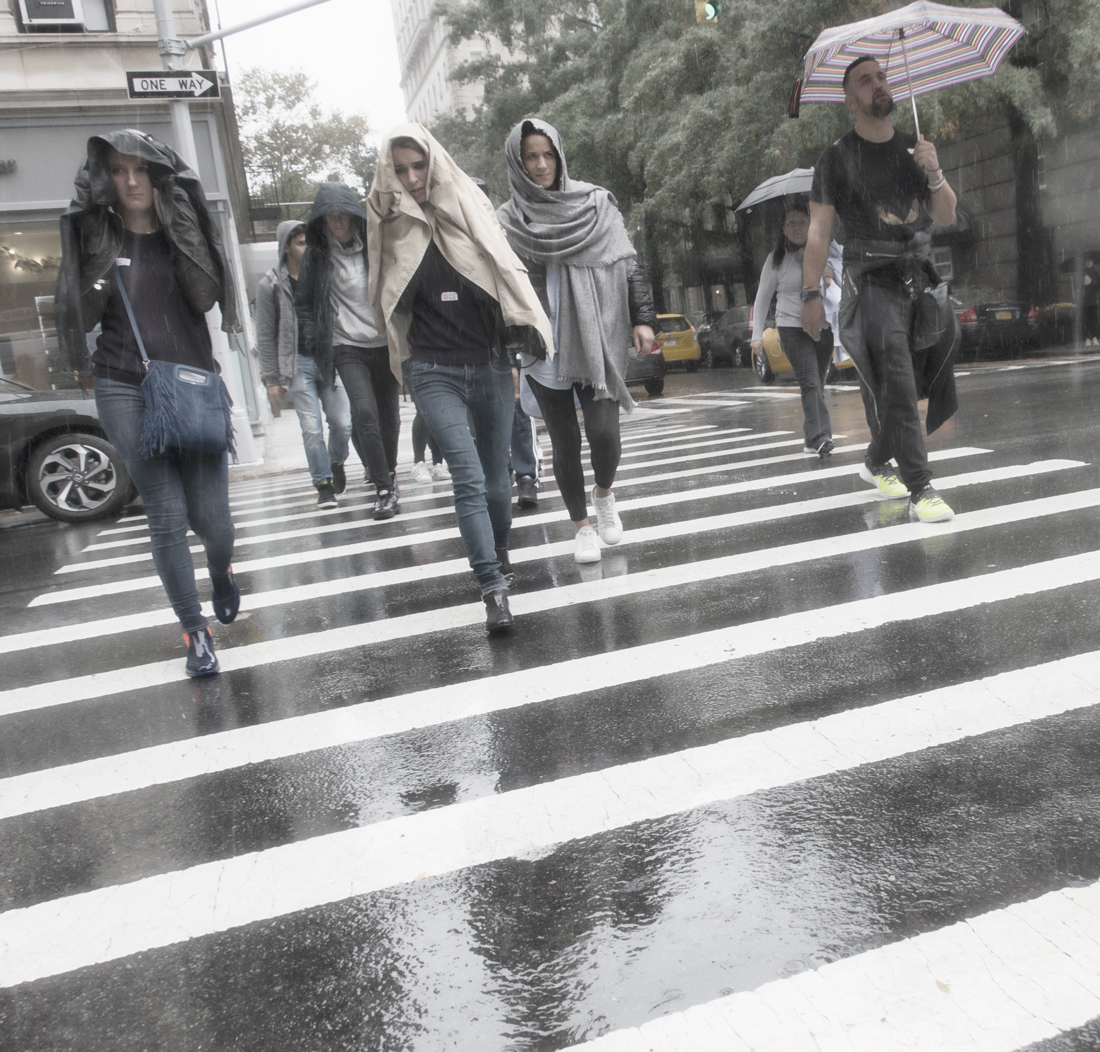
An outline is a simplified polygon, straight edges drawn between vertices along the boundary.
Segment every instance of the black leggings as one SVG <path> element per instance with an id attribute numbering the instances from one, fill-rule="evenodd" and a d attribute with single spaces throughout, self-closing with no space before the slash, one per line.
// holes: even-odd
<path id="1" fill-rule="evenodd" d="M 418 408 L 412 427 L 413 463 L 421 463 L 425 458 L 425 446 L 431 449 L 433 464 L 437 465 L 443 462 L 443 457 L 439 447 L 432 436 Z"/>
<path id="2" fill-rule="evenodd" d="M 376 489 L 388 490 L 391 476 L 396 467 L 400 424 L 399 407 L 400 386 L 390 370 L 388 347 L 366 348 L 339 345 L 334 347 L 335 365 L 349 398 L 356 449 L 364 460 Z"/>
<path id="3" fill-rule="evenodd" d="M 587 497 L 581 458 L 581 433 L 574 402 L 574 392 L 580 400 L 596 485 L 604 490 L 612 487 L 621 455 L 618 402 L 611 399 L 596 399 L 593 387 L 577 384 L 565 390 L 549 389 L 528 376 L 528 381 L 538 403 L 552 443 L 554 475 L 571 520 L 577 522 L 587 518 Z"/>

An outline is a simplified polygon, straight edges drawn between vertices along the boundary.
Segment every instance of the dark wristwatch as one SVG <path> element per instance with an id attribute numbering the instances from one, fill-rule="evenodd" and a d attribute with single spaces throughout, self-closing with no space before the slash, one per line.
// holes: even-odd
<path id="1" fill-rule="evenodd" d="M 821 291 L 817 288 L 803 288 L 800 293 L 800 298 L 803 303 L 812 301 L 821 298 Z"/>

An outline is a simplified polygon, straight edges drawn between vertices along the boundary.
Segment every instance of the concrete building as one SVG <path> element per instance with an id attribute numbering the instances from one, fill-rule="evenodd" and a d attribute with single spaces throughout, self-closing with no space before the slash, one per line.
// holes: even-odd
<path id="1" fill-rule="evenodd" d="M 70 200 L 74 175 L 83 160 L 89 135 L 120 127 L 138 127 L 173 145 L 172 127 L 166 102 L 128 101 L 126 71 L 161 69 L 152 0 L 0 0 L 0 373 L 41 389 L 60 381 L 50 370 L 56 342 L 52 327 L 52 304 L 60 252 L 58 217 Z M 232 101 L 223 83 L 223 99 L 190 104 L 200 174 L 213 213 L 222 228 L 234 267 L 239 273 L 238 224 L 247 221 L 247 194 Z M 249 332 L 228 336 L 220 332 L 216 309 L 210 316 L 216 347 L 233 397 L 255 423 L 261 414 L 248 360 Z M 204 0 L 173 0 L 177 31 L 182 38 L 196 37 L 210 27 Z M 215 68 L 210 48 L 186 56 L 192 68 Z M 246 296 L 239 290 L 241 317 L 248 318 Z"/>
<path id="2" fill-rule="evenodd" d="M 432 14 L 435 0 L 391 0 L 402 77 L 401 84 L 405 99 L 408 119 L 428 125 L 439 115 L 469 113 L 481 101 L 483 90 L 481 83 L 457 84 L 450 79 L 450 74 L 463 62 L 480 60 L 497 45 L 485 43 L 479 39 L 462 41 L 458 46 L 449 43 L 445 26 L 440 18 Z"/>

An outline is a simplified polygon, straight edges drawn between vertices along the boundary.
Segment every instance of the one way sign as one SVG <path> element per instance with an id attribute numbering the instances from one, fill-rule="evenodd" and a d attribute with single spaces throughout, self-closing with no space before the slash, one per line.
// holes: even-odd
<path id="1" fill-rule="evenodd" d="M 168 71 L 127 71 L 128 95 L 131 100 L 144 99 L 179 99 L 216 98 L 220 97 L 218 74 L 213 70 L 190 70 Z"/>

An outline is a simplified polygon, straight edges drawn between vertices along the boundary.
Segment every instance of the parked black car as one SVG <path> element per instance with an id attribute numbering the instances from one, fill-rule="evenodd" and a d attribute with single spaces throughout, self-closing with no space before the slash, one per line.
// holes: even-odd
<path id="1" fill-rule="evenodd" d="M 628 386 L 642 384 L 651 396 L 660 395 L 663 391 L 665 382 L 664 378 L 667 370 L 667 365 L 661 353 L 636 357 L 632 346 L 628 352 L 627 371 L 625 381 Z"/>
<path id="2" fill-rule="evenodd" d="M 952 304 L 960 327 L 962 351 L 975 358 L 990 357 L 1019 356 L 1029 349 L 1039 347 L 1040 317 L 1038 309 L 1033 305 L 1001 298 L 995 291 L 977 288 L 958 287 L 952 291 Z"/>
<path id="3" fill-rule="evenodd" d="M 744 366 L 750 364 L 751 352 L 751 306 L 746 305 L 725 311 L 710 325 L 705 333 L 699 335 L 703 364 L 715 369 L 720 362 L 727 361 L 734 366 Z"/>
<path id="4" fill-rule="evenodd" d="M 81 389 L 40 391 L 6 379 L 0 379 L 0 507 L 17 508 L 32 503 L 47 515 L 64 522 L 79 523 L 108 517 L 120 511 L 131 499 L 134 490 L 130 479 L 114 447 L 108 442 L 98 417 L 94 395 Z"/>

